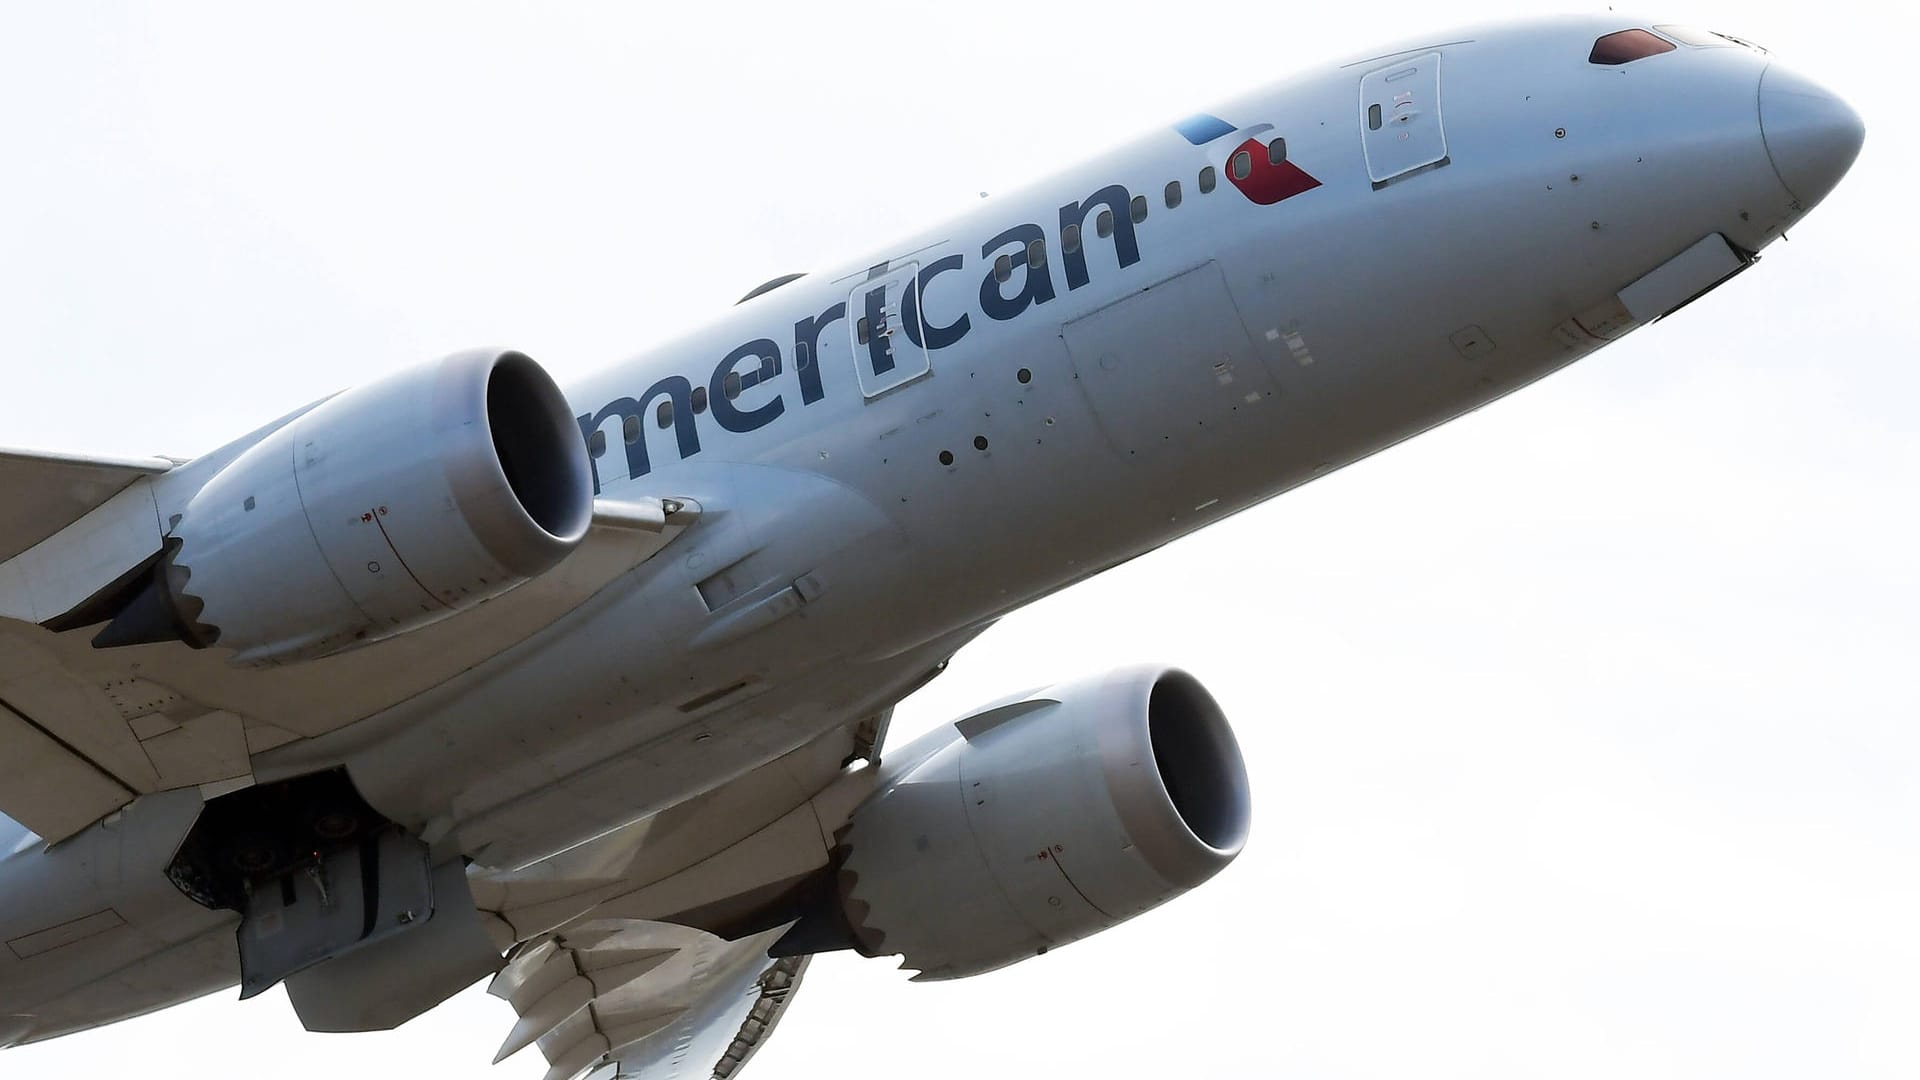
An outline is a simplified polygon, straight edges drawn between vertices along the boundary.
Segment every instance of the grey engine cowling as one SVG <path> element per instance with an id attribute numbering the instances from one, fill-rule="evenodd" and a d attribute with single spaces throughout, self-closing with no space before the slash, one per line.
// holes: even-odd
<path id="1" fill-rule="evenodd" d="M 427 625 L 499 594 L 555 566 L 583 539 L 592 517 L 592 487 L 584 441 L 561 391 L 538 365 L 517 351 L 476 350 L 410 369 L 327 400 L 247 449 L 204 484 L 168 532 L 167 546 L 149 578 L 94 641 L 100 647 L 165 640 L 234 648 L 236 664 L 275 664 L 327 655 Z"/>
<path id="2" fill-rule="evenodd" d="M 992 970 L 1103 930 L 1167 901 L 1212 877 L 1236 857 L 1247 838 L 1250 801 L 1246 771 L 1236 742 L 1217 704 L 1196 679 L 1176 669 L 1140 667 L 1045 689 L 997 704 L 931 734 L 896 754 L 897 765 L 842 829 L 836 903 L 855 947 L 868 955 L 898 955 L 924 979 L 954 978 Z"/>

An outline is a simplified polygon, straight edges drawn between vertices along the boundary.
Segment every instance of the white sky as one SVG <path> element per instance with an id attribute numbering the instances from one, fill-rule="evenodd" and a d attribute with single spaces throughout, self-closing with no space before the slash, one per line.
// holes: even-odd
<path id="1" fill-rule="evenodd" d="M 1339 1077 L 1910 1077 L 1920 1073 L 1920 567 L 1920 352 L 1912 325 L 1913 47 L 1920 25 L 1905 5 L 1686 2 L 1659 15 L 1749 36 L 1851 99 L 1870 130 L 1852 177 L 1760 267 L 1675 318 L 1485 411 L 1011 617 L 901 711 L 898 740 L 1009 690 L 1139 658 L 1179 662 L 1207 680 L 1237 724 L 1256 786 L 1256 833 L 1244 858 L 1208 886 L 1127 926 L 993 976 L 926 987 L 851 953 L 822 958 L 750 1077 L 1215 1076 Z M 967 2 L 952 4 L 11 4 L 0 15 L 0 324 L 6 327 L 0 442 L 122 453 L 198 453 L 323 393 L 472 344 L 519 346 L 566 380 L 726 305 L 765 277 L 820 265 L 1292 68 L 1434 27 L 1511 16 L 1527 5 Z M 510 1010 L 475 990 L 393 1036 L 306 1036 L 280 994 L 242 1005 L 226 996 L 0 1058 L 7 1080 L 126 1074 L 152 1078 L 541 1075 L 535 1052 L 488 1072 Z"/>

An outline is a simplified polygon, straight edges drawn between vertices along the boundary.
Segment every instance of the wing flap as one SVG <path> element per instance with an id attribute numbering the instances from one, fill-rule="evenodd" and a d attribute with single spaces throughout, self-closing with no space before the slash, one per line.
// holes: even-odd
<path id="1" fill-rule="evenodd" d="M 63 838 L 131 802 L 135 793 L 62 744 L 9 706 L 0 702 L 0 797 L 4 798 L 6 814 L 42 837 Z"/>
<path id="2" fill-rule="evenodd" d="M 133 792 L 158 791 L 158 774 L 120 709 L 116 708 L 107 688 L 87 681 L 57 663 L 52 654 L 25 635 L 11 632 L 12 624 L 0 623 L 0 645 L 6 654 L 0 658 L 0 697 L 18 714 Z"/>

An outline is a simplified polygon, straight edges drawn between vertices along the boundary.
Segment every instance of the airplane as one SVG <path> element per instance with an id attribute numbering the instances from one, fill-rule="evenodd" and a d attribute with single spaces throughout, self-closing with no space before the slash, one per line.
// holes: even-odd
<path id="1" fill-rule="evenodd" d="M 389 1030 L 484 978 L 516 1015 L 495 1060 L 535 1048 L 555 1080 L 737 1075 L 779 1023 L 813 956 L 836 949 L 896 958 L 921 981 L 981 975 L 1102 931 L 1205 882 L 1237 856 L 1250 829 L 1252 796 L 1231 726 L 1199 680 L 1169 666 L 1134 666 L 1008 694 L 898 749 L 886 745 L 891 711 L 1008 612 L 1495 400 L 1678 310 L 1736 276 L 1839 185 L 1865 134 L 1843 101 L 1739 37 L 1609 14 L 1472 29 L 1368 51 L 1150 131 L 1131 144 L 828 270 L 771 280 L 709 323 L 565 389 L 513 349 L 464 351 L 309 404 L 194 460 L 0 450 L 0 942 L 0 1047 L 43 1042 L 237 986 L 246 999 L 281 985 L 310 1031 Z"/>

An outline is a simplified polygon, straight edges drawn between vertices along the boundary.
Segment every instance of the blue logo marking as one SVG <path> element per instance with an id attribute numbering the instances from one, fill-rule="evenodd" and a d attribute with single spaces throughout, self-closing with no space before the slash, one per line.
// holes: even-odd
<path id="1" fill-rule="evenodd" d="M 1203 145 L 1237 130 L 1234 126 L 1211 114 L 1197 113 L 1178 122 L 1174 126 L 1175 130 L 1195 146 Z"/>

